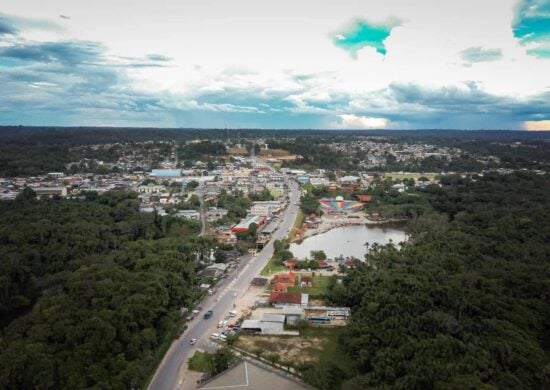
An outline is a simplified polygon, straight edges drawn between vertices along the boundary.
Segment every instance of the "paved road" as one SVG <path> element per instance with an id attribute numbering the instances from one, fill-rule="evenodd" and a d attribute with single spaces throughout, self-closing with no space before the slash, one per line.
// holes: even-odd
<path id="1" fill-rule="evenodd" d="M 235 272 L 237 276 L 231 275 L 218 287 L 215 295 L 206 299 L 201 305 L 205 308 L 194 320 L 189 323 L 189 328 L 179 339 L 174 342 L 157 371 L 149 387 L 150 390 L 173 390 L 179 388 L 178 379 L 179 369 L 186 359 L 190 357 L 191 352 L 194 347 L 189 344 L 191 337 L 199 340 L 196 347 L 205 349 L 209 344 L 209 335 L 216 331 L 218 322 L 232 309 L 236 299 L 245 294 L 253 278 L 258 275 L 273 254 L 273 241 L 285 237 L 293 226 L 298 209 L 299 192 L 298 185 L 293 181 L 288 183 L 290 187 L 290 200 L 289 205 L 280 218 L 280 225 L 270 241 L 257 256 L 244 256 L 241 261 L 239 267 Z M 209 320 L 204 320 L 202 316 L 206 310 L 213 310 L 214 314 Z"/>
<path id="2" fill-rule="evenodd" d="M 205 189 L 204 182 L 201 182 L 195 191 L 200 201 L 200 206 L 199 211 L 200 215 L 201 229 L 200 236 L 204 236 L 206 234 L 207 228 L 207 222 L 206 207 L 204 199 L 204 193 Z"/>

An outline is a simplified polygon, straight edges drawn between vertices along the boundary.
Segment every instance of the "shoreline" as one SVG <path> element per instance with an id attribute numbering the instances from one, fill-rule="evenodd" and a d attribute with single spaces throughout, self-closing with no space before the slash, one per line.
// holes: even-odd
<path id="1" fill-rule="evenodd" d="M 396 223 L 403 223 L 409 220 L 405 218 L 399 219 L 394 218 L 385 220 L 378 220 L 380 221 L 371 220 L 365 217 L 354 219 L 347 218 L 345 221 L 333 222 L 326 222 L 327 226 L 320 227 L 313 229 L 307 229 L 302 237 L 295 237 L 289 242 L 299 244 L 306 239 L 312 237 L 322 234 L 334 229 L 338 228 L 351 226 L 370 225 L 380 225 Z M 307 233 L 312 232 L 309 234 Z"/>

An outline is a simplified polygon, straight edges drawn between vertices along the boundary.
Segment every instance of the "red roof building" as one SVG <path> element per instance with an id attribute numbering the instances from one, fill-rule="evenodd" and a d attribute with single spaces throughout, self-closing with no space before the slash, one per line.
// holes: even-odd
<path id="1" fill-rule="evenodd" d="M 293 304 L 300 305 L 302 302 L 302 294 L 298 292 L 291 293 L 287 292 L 273 292 L 270 294 L 269 301 L 272 304 Z"/>
<path id="2" fill-rule="evenodd" d="M 371 202 L 373 198 L 373 196 L 371 195 L 356 195 L 359 201 L 364 202 Z"/>

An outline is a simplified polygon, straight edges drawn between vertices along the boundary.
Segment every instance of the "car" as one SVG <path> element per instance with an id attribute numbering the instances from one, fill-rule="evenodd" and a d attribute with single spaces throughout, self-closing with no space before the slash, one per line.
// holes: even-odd
<path id="1" fill-rule="evenodd" d="M 189 343 L 191 344 L 189 345 L 194 345 L 197 341 L 197 339 L 195 338 L 191 338 Z"/>
<path id="2" fill-rule="evenodd" d="M 228 340 L 227 339 L 227 336 L 225 334 L 221 334 L 220 336 L 219 334 L 219 340 L 224 341 Z"/>
<path id="3" fill-rule="evenodd" d="M 208 310 L 204 315 L 204 319 L 208 319 L 212 317 L 213 313 L 213 311 L 212 310 Z"/>
<path id="4" fill-rule="evenodd" d="M 214 340 L 218 340 L 220 338 L 220 334 L 216 333 L 212 333 L 210 337 L 210 338 Z"/>
<path id="5" fill-rule="evenodd" d="M 226 320 L 222 320 L 224 321 L 220 321 L 218 325 L 218 328 L 223 328 L 227 327 L 228 323 L 228 321 Z"/>
<path id="6" fill-rule="evenodd" d="M 237 316 L 237 312 L 233 310 L 231 311 L 229 311 L 228 314 L 229 317 L 235 317 Z"/>

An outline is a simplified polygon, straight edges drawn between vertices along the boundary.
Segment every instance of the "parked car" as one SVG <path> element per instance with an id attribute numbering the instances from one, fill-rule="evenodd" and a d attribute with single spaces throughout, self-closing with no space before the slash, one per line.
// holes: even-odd
<path id="1" fill-rule="evenodd" d="M 235 317 L 237 316 L 237 312 L 232 310 L 233 311 L 229 311 L 228 313 L 229 317 Z"/>
<path id="2" fill-rule="evenodd" d="M 220 334 L 216 333 L 211 333 L 213 334 L 209 337 L 214 340 L 218 340 L 220 338 Z"/>
<path id="3" fill-rule="evenodd" d="M 223 328 L 227 327 L 228 323 L 228 321 L 226 320 L 222 321 L 221 320 L 218 324 L 218 328 Z"/>
<path id="4" fill-rule="evenodd" d="M 192 338 L 191 340 L 190 338 L 190 345 L 194 345 L 197 341 L 197 340 L 196 338 Z"/>
<path id="5" fill-rule="evenodd" d="M 224 334 L 220 334 L 219 336 L 219 340 L 224 341 L 224 343 L 227 339 L 227 336 Z"/>

